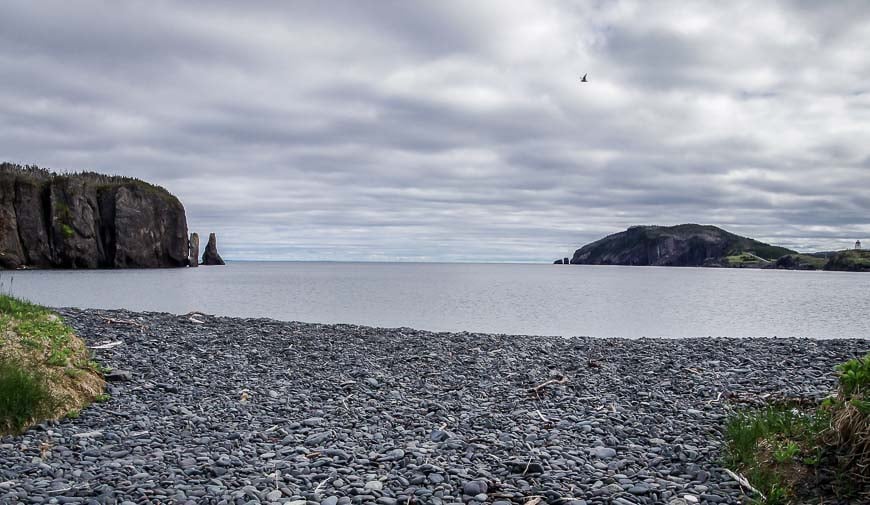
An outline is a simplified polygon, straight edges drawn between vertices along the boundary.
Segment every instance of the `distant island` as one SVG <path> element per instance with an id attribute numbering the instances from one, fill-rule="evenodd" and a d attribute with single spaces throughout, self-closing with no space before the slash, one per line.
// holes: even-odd
<path id="1" fill-rule="evenodd" d="M 151 268 L 197 266 L 199 242 L 197 234 L 188 235 L 185 210 L 180 200 L 163 188 L 138 179 L 87 172 L 71 174 L 59 174 L 34 166 L 0 163 L 0 269 L 43 268 Z M 224 264 L 217 252 L 215 236 L 211 233 L 202 264 Z"/>
<path id="2" fill-rule="evenodd" d="M 560 264 L 667 266 L 687 266 L 792 269 L 813 270 L 870 271 L 870 251 L 860 249 L 860 243 L 852 250 L 806 254 L 734 234 L 713 225 L 682 224 L 675 226 L 633 226 L 624 231 L 610 235 L 577 249 L 571 258 L 558 259 L 553 263 Z"/>

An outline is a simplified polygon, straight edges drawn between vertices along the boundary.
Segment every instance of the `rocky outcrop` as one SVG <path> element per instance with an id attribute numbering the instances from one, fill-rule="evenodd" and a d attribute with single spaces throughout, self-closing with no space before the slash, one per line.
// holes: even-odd
<path id="1" fill-rule="evenodd" d="M 210 233 L 208 242 L 204 251 L 202 258 L 202 265 L 225 265 L 224 261 L 218 253 L 216 243 L 216 237 L 215 233 Z"/>
<path id="2" fill-rule="evenodd" d="M 200 242 L 199 238 L 198 233 L 191 233 L 189 241 L 188 262 L 190 267 L 197 267 L 199 264 L 199 252 Z"/>
<path id="3" fill-rule="evenodd" d="M 58 175 L 42 169 L 5 163 L 0 165 L 0 268 L 111 268 L 176 267 L 187 266 L 188 242 L 185 211 L 179 200 L 164 189 L 136 179 L 89 173 Z"/>
<path id="4" fill-rule="evenodd" d="M 792 270 L 817 270 L 823 267 L 827 263 L 825 259 L 808 254 L 788 254 L 777 259 L 775 263 L 765 266 L 765 268 Z"/>
<path id="5" fill-rule="evenodd" d="M 870 272 L 870 250 L 845 250 L 838 252 L 831 256 L 824 266 L 824 270 L 863 272 Z"/>
<path id="6" fill-rule="evenodd" d="M 733 234 L 714 226 L 690 224 L 669 227 L 659 226 L 635 226 L 587 245 L 575 251 L 570 264 L 685 266 L 720 266 L 727 265 L 726 257 L 748 252 L 766 260 L 774 260 L 786 254 L 794 254 L 795 252 L 785 248 L 773 246 L 751 239 Z"/>

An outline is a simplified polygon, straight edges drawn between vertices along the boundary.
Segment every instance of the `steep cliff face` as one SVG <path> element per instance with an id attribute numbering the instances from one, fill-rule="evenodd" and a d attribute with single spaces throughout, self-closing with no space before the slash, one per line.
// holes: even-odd
<path id="1" fill-rule="evenodd" d="M 673 266 L 715 266 L 724 264 L 726 257 L 746 252 L 754 254 L 766 260 L 774 260 L 782 255 L 795 253 L 788 249 L 774 246 L 730 233 L 717 227 L 693 224 L 687 224 L 670 227 L 656 226 L 636 226 L 589 244 L 575 251 L 570 264 L 648 265 Z"/>
<path id="2" fill-rule="evenodd" d="M 178 199 L 163 189 L 135 179 L 88 173 L 72 175 L 58 175 L 41 169 L 10 164 L 0 164 L 0 268 L 109 268 L 176 267 L 186 266 L 188 250 L 187 227 L 184 209 Z"/>

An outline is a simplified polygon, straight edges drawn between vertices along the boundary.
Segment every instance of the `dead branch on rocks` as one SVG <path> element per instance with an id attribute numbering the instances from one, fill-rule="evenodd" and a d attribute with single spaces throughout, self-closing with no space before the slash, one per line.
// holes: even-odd
<path id="1" fill-rule="evenodd" d="M 737 474 L 726 468 L 725 467 L 724 471 L 730 476 L 737 481 L 740 486 L 750 491 L 758 494 L 762 501 L 766 500 L 765 495 L 757 489 L 753 487 L 750 483 L 744 476 Z"/>
<path id="2" fill-rule="evenodd" d="M 558 384 L 565 384 L 570 380 L 565 376 L 560 376 L 557 378 L 548 380 L 530 389 L 530 393 L 532 393 L 537 396 L 539 396 L 539 393 L 545 388 L 551 385 Z"/>
<path id="3" fill-rule="evenodd" d="M 138 322 L 131 320 L 117 319 L 106 317 L 101 316 L 100 318 L 106 323 L 111 325 L 112 324 L 128 325 L 133 326 L 139 328 L 142 330 L 148 329 L 146 326 Z"/>
<path id="4" fill-rule="evenodd" d="M 123 341 L 114 341 L 92 346 L 89 347 L 92 349 L 97 349 L 101 350 L 106 349 L 110 349 L 123 344 Z"/>

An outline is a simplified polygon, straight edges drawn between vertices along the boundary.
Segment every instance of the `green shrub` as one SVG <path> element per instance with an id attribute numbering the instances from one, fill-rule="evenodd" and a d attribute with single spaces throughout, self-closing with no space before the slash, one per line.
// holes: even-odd
<path id="1" fill-rule="evenodd" d="M 827 403 L 827 409 L 832 413 L 832 426 L 827 438 L 827 443 L 836 449 L 838 462 L 844 476 L 843 481 L 856 489 L 863 488 L 870 488 L 870 475 L 867 471 L 870 466 L 870 401 L 867 397 L 867 393 L 870 389 L 870 353 L 862 358 L 853 359 L 836 367 L 839 377 L 839 389 L 836 397 Z"/>
<path id="2" fill-rule="evenodd" d="M 840 394 L 847 399 L 851 399 L 854 395 L 861 394 L 868 389 L 870 389 L 870 353 L 862 358 L 853 359 L 835 367 L 839 374 Z"/>
<path id="3" fill-rule="evenodd" d="M 55 406 L 54 401 L 43 378 L 32 372 L 24 369 L 9 361 L 0 361 L 0 432 L 18 433 L 34 419 L 40 419 L 48 416 Z"/>

